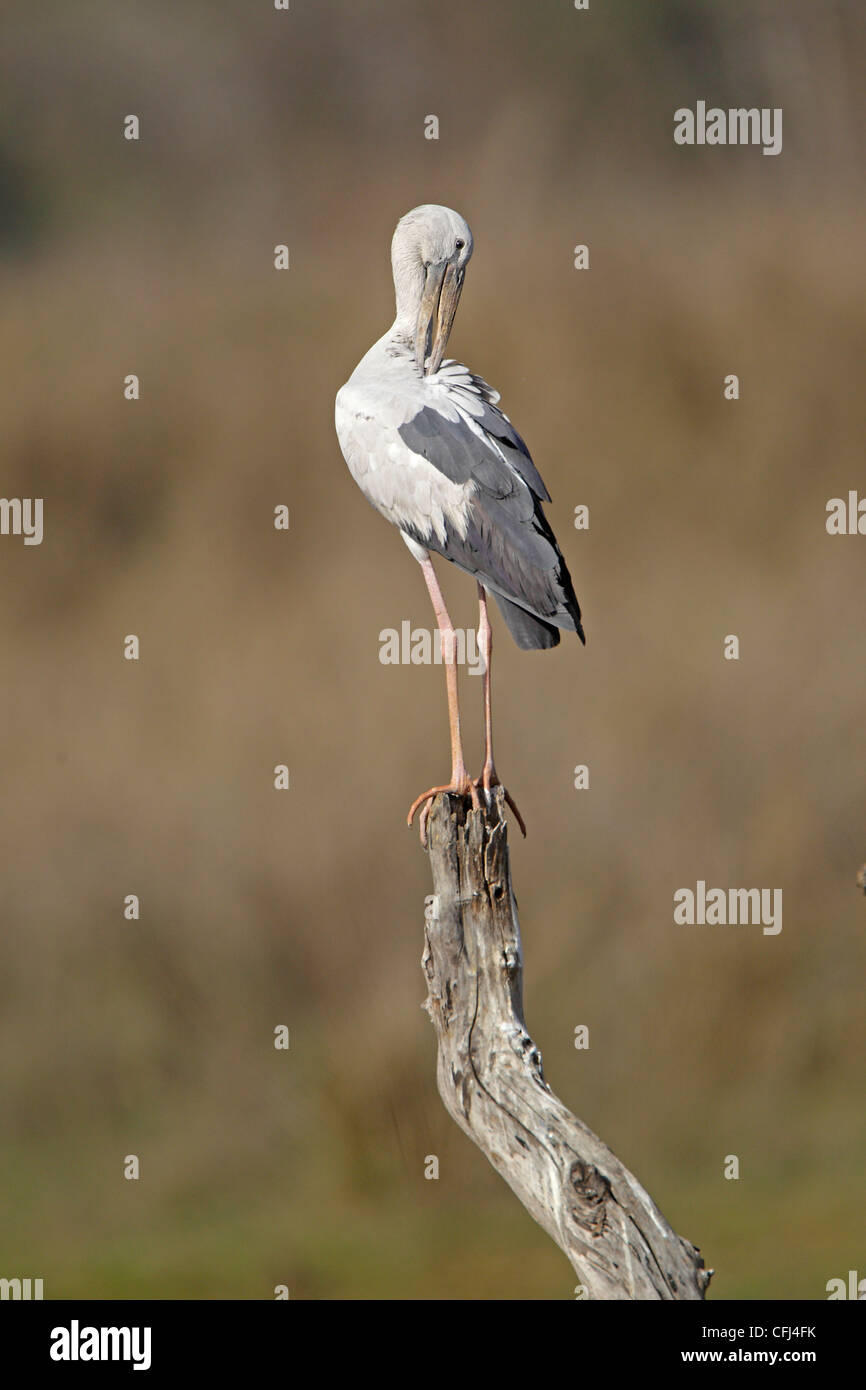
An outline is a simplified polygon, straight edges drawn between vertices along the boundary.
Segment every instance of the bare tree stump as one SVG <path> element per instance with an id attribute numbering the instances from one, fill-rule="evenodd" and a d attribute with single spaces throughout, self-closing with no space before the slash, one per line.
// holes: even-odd
<path id="1" fill-rule="evenodd" d="M 604 1143 L 557 1098 L 544 1079 L 541 1056 L 523 1019 L 521 941 L 510 873 L 502 791 L 496 788 L 489 810 L 473 811 L 460 796 L 439 795 L 427 824 L 434 896 L 427 918 L 423 967 L 428 983 L 427 1007 L 438 1038 L 437 1086 L 447 1110 L 569 1259 L 589 1300 L 701 1300 L 711 1276 L 696 1248 L 673 1231 L 647 1193 Z"/>

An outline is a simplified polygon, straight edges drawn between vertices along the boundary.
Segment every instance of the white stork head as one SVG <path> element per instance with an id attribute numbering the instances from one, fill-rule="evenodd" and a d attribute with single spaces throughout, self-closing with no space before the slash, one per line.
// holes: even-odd
<path id="1" fill-rule="evenodd" d="M 443 357 L 461 293 L 465 269 L 473 250 L 472 233 L 466 221 L 455 211 L 441 205 L 422 205 L 409 212 L 399 221 L 392 240 L 392 261 L 397 307 L 397 323 L 413 336 L 416 362 L 421 373 L 431 374 L 437 371 Z"/>

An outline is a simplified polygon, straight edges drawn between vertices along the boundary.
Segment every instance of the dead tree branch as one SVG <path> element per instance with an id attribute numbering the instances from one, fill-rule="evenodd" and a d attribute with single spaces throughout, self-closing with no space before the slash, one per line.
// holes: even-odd
<path id="1" fill-rule="evenodd" d="M 569 1259 L 588 1298 L 605 1300 L 702 1300 L 710 1277 L 696 1248 L 673 1231 L 643 1188 L 599 1138 L 564 1106 L 544 1080 L 540 1053 L 528 1033 L 523 1017 L 521 940 L 510 874 L 502 792 L 497 788 L 489 810 L 472 811 L 459 796 L 439 795 L 427 826 L 435 897 L 427 921 L 423 966 L 428 985 L 427 1007 L 438 1038 L 437 1085 L 447 1110 Z"/>

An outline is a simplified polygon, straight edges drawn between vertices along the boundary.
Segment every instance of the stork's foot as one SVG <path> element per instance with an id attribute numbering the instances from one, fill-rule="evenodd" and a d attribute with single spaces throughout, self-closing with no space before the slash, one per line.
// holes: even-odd
<path id="1" fill-rule="evenodd" d="M 454 777 L 451 784 L 432 787 L 421 795 L 412 803 L 407 816 L 407 825 L 411 826 L 416 812 L 422 807 L 419 823 L 420 840 L 423 848 L 427 849 L 427 824 L 433 800 L 439 793 L 447 793 L 464 796 L 469 795 L 474 809 L 481 809 L 476 783 L 465 772 L 462 777 Z"/>
<path id="2" fill-rule="evenodd" d="M 474 785 L 476 789 L 481 790 L 485 793 L 485 800 L 489 803 L 489 792 L 495 787 L 502 787 L 506 803 L 512 811 L 518 823 L 524 839 L 527 833 L 524 820 L 516 804 L 508 791 L 502 784 L 492 764 L 486 764 L 480 777 L 475 780 Z"/>

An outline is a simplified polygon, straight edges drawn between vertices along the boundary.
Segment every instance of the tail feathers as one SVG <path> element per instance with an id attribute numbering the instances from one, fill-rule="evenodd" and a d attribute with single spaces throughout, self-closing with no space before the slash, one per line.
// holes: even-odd
<path id="1" fill-rule="evenodd" d="M 494 596 L 511 634 L 518 646 L 523 650 L 548 649 L 558 645 L 560 641 L 559 628 L 531 614 L 516 604 L 494 592 Z"/>
<path id="2" fill-rule="evenodd" d="M 577 634 L 583 645 L 587 645 L 576 599 L 574 603 L 574 612 L 570 612 L 556 614 L 559 623 L 552 623 L 535 613 L 529 613 L 510 599 L 505 599 L 493 589 L 492 593 L 506 622 L 507 629 L 524 652 L 541 652 L 553 646 L 559 646 L 560 627 Z"/>

